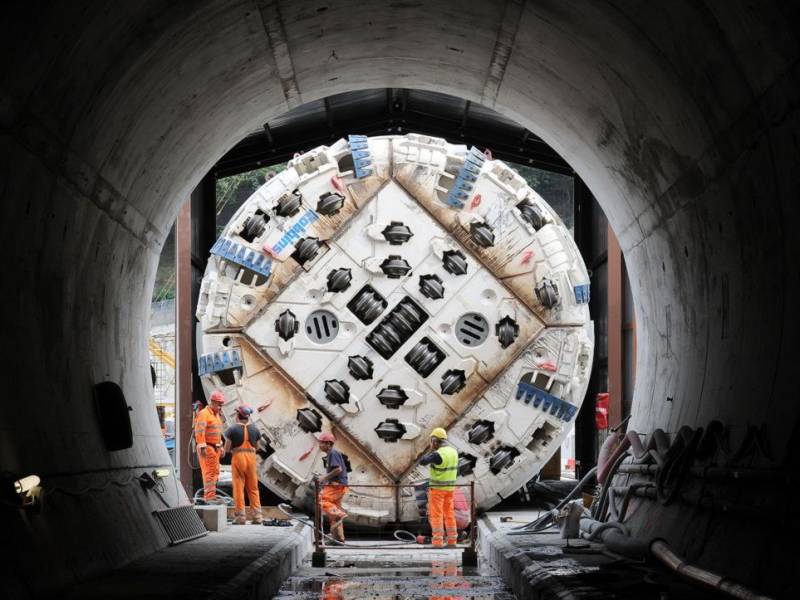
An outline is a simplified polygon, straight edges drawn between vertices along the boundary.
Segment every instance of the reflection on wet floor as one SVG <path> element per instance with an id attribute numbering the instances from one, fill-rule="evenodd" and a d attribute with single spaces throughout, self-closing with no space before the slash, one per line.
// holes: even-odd
<path id="1" fill-rule="evenodd" d="M 358 599 L 389 600 L 401 599 L 406 600 L 479 600 L 483 599 L 508 600 L 515 599 L 500 577 L 485 567 L 473 568 L 463 568 L 458 560 L 427 560 L 423 562 L 410 562 L 396 563 L 377 559 L 373 561 L 349 562 L 346 566 L 323 569 L 303 569 L 285 582 L 275 598 L 279 600 L 354 600 Z"/>

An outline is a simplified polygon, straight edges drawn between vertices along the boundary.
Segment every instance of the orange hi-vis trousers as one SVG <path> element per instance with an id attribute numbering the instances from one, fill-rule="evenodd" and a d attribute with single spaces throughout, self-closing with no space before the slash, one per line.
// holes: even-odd
<path id="1" fill-rule="evenodd" d="M 233 456 L 231 461 L 233 492 L 235 511 L 236 516 L 245 516 L 245 492 L 246 490 L 249 502 L 255 518 L 261 518 L 261 509 L 256 464 L 256 454 L 255 449 L 250 443 L 248 437 L 248 427 L 244 426 L 244 440 L 241 445 L 231 450 Z"/>
<path id="2" fill-rule="evenodd" d="M 194 432 L 202 475 L 204 491 L 204 497 L 206 501 L 216 500 L 216 486 L 219 478 L 221 446 L 222 442 L 222 423 L 220 417 L 208 406 L 198 412 L 194 419 Z"/>
<path id="3" fill-rule="evenodd" d="M 206 445 L 204 454 L 203 449 L 198 449 L 199 460 L 202 476 L 204 492 L 204 500 L 209 501 L 216 499 L 216 488 L 219 477 L 220 469 L 220 459 L 221 449 Z"/>
<path id="4" fill-rule="evenodd" d="M 428 493 L 428 515 L 432 533 L 432 545 L 435 547 L 443 547 L 445 543 L 445 531 L 448 546 L 455 546 L 457 542 L 457 529 L 454 506 L 454 491 L 431 488 Z"/>
<path id="5" fill-rule="evenodd" d="M 342 507 L 342 499 L 348 490 L 348 487 L 339 483 L 331 483 L 323 486 L 319 496 L 321 511 L 332 521 L 337 521 L 347 515 Z"/>

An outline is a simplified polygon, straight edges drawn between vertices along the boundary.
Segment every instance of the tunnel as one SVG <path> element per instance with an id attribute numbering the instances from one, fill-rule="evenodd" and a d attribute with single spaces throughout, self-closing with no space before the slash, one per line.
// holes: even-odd
<path id="1" fill-rule="evenodd" d="M 10 3 L 2 21 L 2 240 L 9 253 L 3 294 L 5 410 L 0 426 L 0 463 L 4 484 L 35 473 L 45 482 L 42 510 L 37 514 L 2 505 L 2 585 L 10 598 L 46 597 L 161 548 L 166 543 L 151 515 L 160 501 L 140 492 L 139 474 L 170 464 L 152 405 L 147 342 L 149 303 L 159 252 L 182 203 L 221 156 L 262 123 L 308 102 L 347 91 L 388 87 L 438 91 L 489 107 L 536 133 L 565 159 L 597 198 L 619 240 L 631 280 L 637 325 L 636 385 L 629 429 L 646 435 L 659 428 L 671 436 L 718 421 L 730 431 L 730 448 L 756 442 L 769 464 L 795 474 L 798 467 L 796 364 L 798 273 L 798 71 L 797 5 L 783 2 L 670 2 L 510 0 L 503 2 L 289 2 L 272 0 L 173 2 Z M 790 539 L 796 480 L 789 479 L 784 507 L 761 522 L 731 514 L 717 527 L 680 504 L 648 503 L 630 524 L 637 535 L 664 540 L 699 564 L 778 596 L 792 580 L 798 557 L 777 541 Z M 115 451 L 96 416 L 96 396 L 121 392 L 129 409 L 131 445 Z M 186 499 L 175 481 L 162 492 L 169 504 Z"/>

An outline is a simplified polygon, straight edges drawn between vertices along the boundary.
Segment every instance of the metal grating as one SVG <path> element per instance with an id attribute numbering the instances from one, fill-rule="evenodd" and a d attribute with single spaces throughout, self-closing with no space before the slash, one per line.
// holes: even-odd
<path id="1" fill-rule="evenodd" d="M 305 324 L 307 337 L 312 341 L 318 344 L 326 344 L 331 342 L 338 336 L 339 324 L 336 315 L 326 310 L 316 310 L 309 315 Z"/>
<path id="2" fill-rule="evenodd" d="M 177 507 L 157 510 L 153 512 L 156 519 L 161 525 L 170 540 L 170 545 L 175 545 L 207 535 L 208 532 L 204 524 L 191 505 L 187 505 Z"/>
<path id="3" fill-rule="evenodd" d="M 477 346 L 483 343 L 487 339 L 490 329 L 488 322 L 481 314 L 472 312 L 464 315 L 457 321 L 455 335 L 459 342 L 467 346 Z"/>

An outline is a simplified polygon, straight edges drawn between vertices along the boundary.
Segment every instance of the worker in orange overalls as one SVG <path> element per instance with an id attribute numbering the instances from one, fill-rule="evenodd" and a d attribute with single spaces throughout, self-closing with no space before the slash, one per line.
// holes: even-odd
<path id="1" fill-rule="evenodd" d="M 343 455 L 332 447 L 336 440 L 332 433 L 323 432 L 318 439 L 320 449 L 327 455 L 323 462 L 326 468 L 326 475 L 316 477 L 317 481 L 322 487 L 319 498 L 321 511 L 329 518 L 331 536 L 341 543 L 345 542 L 343 522 L 348 515 L 342 508 L 342 500 L 348 489 L 348 479 L 346 463 Z"/>
<path id="2" fill-rule="evenodd" d="M 455 485 L 458 474 L 458 453 L 454 447 L 448 443 L 446 431 L 440 427 L 436 427 L 431 433 L 429 452 L 420 461 L 420 465 L 429 465 L 428 517 L 432 532 L 432 546 L 442 548 L 445 544 L 445 532 L 447 546 L 457 546 L 457 527 L 454 503 L 454 493 Z"/>
<path id="3" fill-rule="evenodd" d="M 335 579 L 323 582 L 322 589 L 322 600 L 344 600 L 344 582 L 341 580 Z"/>
<path id="4" fill-rule="evenodd" d="M 429 596 L 429 600 L 464 600 L 465 595 L 454 595 L 450 592 L 461 589 L 468 589 L 472 586 L 464 579 L 459 571 L 458 564 L 453 561 L 433 561 L 431 565 L 431 576 L 437 578 L 436 582 L 431 584 L 432 590 L 437 590 L 437 594 Z M 441 596 L 438 592 L 441 591 Z"/>
<path id="5" fill-rule="evenodd" d="M 203 481 L 204 495 L 205 504 L 218 504 L 219 502 L 216 497 L 216 488 L 220 470 L 220 459 L 226 454 L 222 441 L 222 421 L 220 416 L 222 407 L 225 402 L 225 397 L 221 391 L 216 390 L 209 396 L 209 403 L 206 407 L 199 411 L 195 419 L 194 433 Z"/>
<path id="6" fill-rule="evenodd" d="M 249 405 L 242 405 L 236 408 L 237 423 L 231 426 L 225 433 L 225 442 L 224 451 L 233 453 L 231 462 L 234 504 L 234 525 L 246 524 L 245 495 L 246 489 L 252 515 L 252 524 L 262 524 L 262 517 L 256 465 L 256 452 L 255 448 L 261 436 L 258 426 L 248 423 L 253 410 Z"/>

